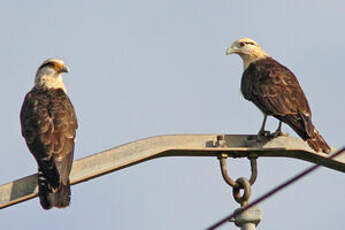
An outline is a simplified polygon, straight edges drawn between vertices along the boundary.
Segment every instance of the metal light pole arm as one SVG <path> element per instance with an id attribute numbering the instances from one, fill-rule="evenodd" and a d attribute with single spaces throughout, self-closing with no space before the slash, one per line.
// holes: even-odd
<path id="1" fill-rule="evenodd" d="M 287 157 L 296 158 L 312 162 L 340 171 L 345 172 L 345 157 L 340 157 L 332 160 L 327 158 L 326 154 L 317 154 L 312 151 L 305 142 L 300 139 L 292 137 L 279 137 L 272 140 L 268 140 L 258 143 L 254 135 L 202 135 L 171 135 L 151 137 L 129 143 L 74 161 L 72 171 L 70 176 L 71 184 L 77 184 L 82 182 L 141 162 L 159 157 L 174 156 L 188 156 L 192 157 L 199 156 L 218 157 L 222 154 L 226 154 L 230 157 L 247 157 L 251 156 L 264 157 Z M 0 186 L 0 209 L 7 207 L 26 200 L 31 199 L 37 196 L 37 174 L 31 175 Z M 220 136 L 222 137 L 222 142 L 219 144 Z"/>

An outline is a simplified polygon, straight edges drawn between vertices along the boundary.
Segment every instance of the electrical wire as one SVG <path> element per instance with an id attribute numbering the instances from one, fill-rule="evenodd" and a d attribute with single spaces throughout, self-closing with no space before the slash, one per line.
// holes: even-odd
<path id="1" fill-rule="evenodd" d="M 206 229 L 208 230 L 212 230 L 217 228 L 222 225 L 230 219 L 231 219 L 244 212 L 245 211 L 258 204 L 270 197 L 279 191 L 283 189 L 297 181 L 312 172 L 322 166 L 320 165 L 316 165 L 311 167 L 310 167 L 298 174 L 292 178 L 281 184 L 275 188 L 258 198 L 241 209 L 241 210 L 231 214 L 225 217 L 217 222 L 211 226 Z M 344 147 L 339 150 L 330 156 L 329 159 L 332 159 L 336 157 L 345 151 L 345 147 Z"/>

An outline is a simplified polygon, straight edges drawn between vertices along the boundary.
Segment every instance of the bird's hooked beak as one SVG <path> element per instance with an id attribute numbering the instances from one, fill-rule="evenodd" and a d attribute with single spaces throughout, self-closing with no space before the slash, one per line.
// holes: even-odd
<path id="1" fill-rule="evenodd" d="M 229 47 L 228 49 L 227 47 L 225 54 L 228 55 L 235 53 L 237 48 L 233 47 Z"/>
<path id="2" fill-rule="evenodd" d="M 62 73 L 69 73 L 70 71 L 69 67 L 65 65 L 61 70 Z"/>

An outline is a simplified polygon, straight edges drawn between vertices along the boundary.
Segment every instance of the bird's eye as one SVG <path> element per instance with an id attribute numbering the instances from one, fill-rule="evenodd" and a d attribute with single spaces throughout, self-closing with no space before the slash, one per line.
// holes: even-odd
<path id="1" fill-rule="evenodd" d="M 240 47 L 242 47 L 246 44 L 244 42 L 240 42 L 239 46 L 240 44 Z"/>
<path id="2" fill-rule="evenodd" d="M 256 45 L 252 42 L 246 42 L 246 44 L 250 45 L 254 45 L 254 46 Z"/>

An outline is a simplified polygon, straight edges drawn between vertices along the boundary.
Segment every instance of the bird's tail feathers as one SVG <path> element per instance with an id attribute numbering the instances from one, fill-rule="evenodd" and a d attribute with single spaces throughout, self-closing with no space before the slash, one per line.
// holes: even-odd
<path id="1" fill-rule="evenodd" d="M 49 209 L 53 207 L 63 208 L 69 206 L 70 200 L 70 193 L 71 195 L 69 180 L 67 180 L 67 183 L 62 183 L 58 171 L 53 163 L 44 162 L 39 169 L 38 175 L 39 197 L 41 205 L 44 209 Z M 44 165 L 44 171 L 41 167 Z"/>
<path id="2" fill-rule="evenodd" d="M 311 120 L 311 116 L 307 116 L 302 113 L 301 114 L 295 115 L 288 115 L 281 117 L 277 117 L 277 118 L 286 123 L 304 140 L 307 141 L 308 144 L 314 151 L 319 152 L 321 151 L 325 153 L 329 153 L 331 150 L 329 146 L 314 126 Z M 303 119 L 298 119 L 301 118 Z"/>
<path id="3" fill-rule="evenodd" d="M 43 198 L 42 200 L 40 195 L 40 200 L 43 207 L 42 201 L 44 201 L 44 204 L 47 204 L 47 207 L 51 207 L 64 208 L 69 206 L 70 202 L 70 196 L 71 194 L 70 185 L 69 183 L 65 185 L 62 182 L 57 191 L 45 194 L 46 195 L 41 197 Z"/>
<path id="4" fill-rule="evenodd" d="M 314 127 L 313 131 L 313 135 L 307 139 L 307 142 L 308 144 L 314 151 L 319 152 L 321 151 L 328 154 L 329 152 L 330 154 L 331 149 L 329 145 L 327 143 L 319 133 L 317 129 Z"/>
<path id="5" fill-rule="evenodd" d="M 302 127 L 295 131 L 299 134 L 300 138 L 301 137 L 305 140 L 306 140 L 308 144 L 314 151 L 319 152 L 321 151 L 325 153 L 329 153 L 331 150 L 329 146 L 314 126 L 312 122 L 311 117 L 310 115 L 306 115 L 302 113 L 298 115 L 302 118 L 303 124 L 303 126 L 298 127 Z"/>

